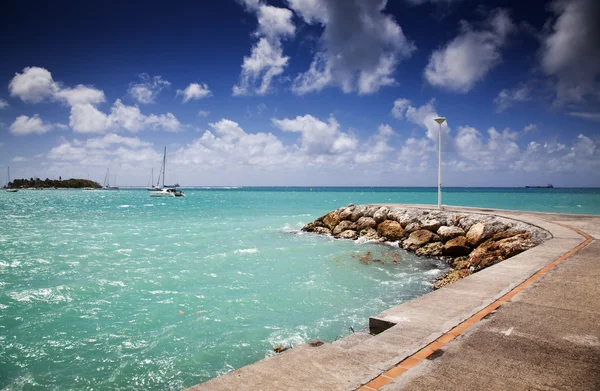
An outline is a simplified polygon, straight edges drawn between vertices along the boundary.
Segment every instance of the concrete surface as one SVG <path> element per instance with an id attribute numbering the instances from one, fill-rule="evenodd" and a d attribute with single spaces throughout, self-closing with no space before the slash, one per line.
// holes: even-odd
<path id="1" fill-rule="evenodd" d="M 600 286 L 596 282 L 600 276 L 600 244 L 593 240 L 589 245 L 553 269 L 485 319 L 480 321 L 428 359 L 423 360 L 383 388 L 389 390 L 409 389 L 413 390 L 554 389 L 600 389 Z M 554 223 L 566 224 L 582 230 L 597 238 L 600 234 L 600 216 L 569 215 L 447 207 L 451 211 L 486 213 L 515 219 L 547 229 L 553 237 L 541 245 L 441 289 L 387 310 L 371 319 L 374 325 L 381 320 L 392 327 L 375 336 L 353 335 L 331 344 L 314 347 L 303 345 L 195 386 L 187 390 L 355 390 L 421 349 L 517 286 L 538 271 L 583 242 L 586 238 L 571 229 Z M 432 209 L 431 205 L 411 206 Z"/>

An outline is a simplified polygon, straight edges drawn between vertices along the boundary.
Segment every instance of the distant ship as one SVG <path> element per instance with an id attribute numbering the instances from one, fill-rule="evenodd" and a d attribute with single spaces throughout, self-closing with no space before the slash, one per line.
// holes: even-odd
<path id="1" fill-rule="evenodd" d="M 551 184 L 549 184 L 545 186 L 525 186 L 525 188 L 553 188 L 553 185 Z"/>

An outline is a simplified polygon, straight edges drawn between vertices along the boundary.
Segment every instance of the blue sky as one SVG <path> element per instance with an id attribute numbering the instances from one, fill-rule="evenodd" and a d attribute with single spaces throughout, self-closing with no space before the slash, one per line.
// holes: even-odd
<path id="1" fill-rule="evenodd" d="M 1 46 L 0 78 L 6 83 L 0 91 L 0 166 L 11 166 L 12 177 L 89 177 L 101 182 L 108 167 L 118 185 L 148 186 L 152 169 L 158 170 L 165 145 L 168 151 L 167 182 L 204 186 L 299 185 L 436 186 L 438 128 L 433 118 L 440 115 L 449 118 L 443 129 L 444 184 L 448 186 L 517 186 L 552 183 L 556 186 L 598 186 L 600 182 L 600 26 L 600 3 L 594 0 L 504 1 L 440 0 L 225 0 L 196 2 L 66 1 L 59 6 L 45 2 L 5 2 L 0 6 Z"/>

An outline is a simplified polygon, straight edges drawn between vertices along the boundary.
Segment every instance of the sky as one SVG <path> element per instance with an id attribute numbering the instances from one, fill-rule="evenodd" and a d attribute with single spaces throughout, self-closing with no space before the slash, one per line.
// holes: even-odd
<path id="1" fill-rule="evenodd" d="M 102 183 L 109 168 L 111 186 L 150 186 L 153 169 L 155 180 L 167 147 L 166 182 L 189 186 L 437 186 L 439 125 L 433 119 L 439 116 L 448 118 L 441 128 L 443 186 L 518 186 L 552 184 L 556 187 L 600 187 L 600 2 L 596 0 L 507 1 L 443 0 L 357 0 L 81 1 L 8 1 L 0 4 L 0 185 L 6 182 L 5 167 L 10 166 L 11 178 L 89 178 Z"/>

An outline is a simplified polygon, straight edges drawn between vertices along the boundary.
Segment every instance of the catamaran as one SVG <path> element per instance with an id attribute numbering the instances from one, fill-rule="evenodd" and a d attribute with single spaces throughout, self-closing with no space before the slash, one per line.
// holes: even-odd
<path id="1" fill-rule="evenodd" d="M 166 148 L 165 146 L 163 160 L 161 168 L 156 186 L 149 188 L 148 189 L 150 197 L 184 197 L 185 193 L 181 190 L 177 189 L 178 184 L 171 186 L 165 186 L 164 182 L 165 182 L 166 153 Z M 162 184 L 160 183 L 162 178 Z"/>
<path id="2" fill-rule="evenodd" d="M 8 192 L 18 192 L 18 189 L 16 188 L 8 188 L 8 186 L 10 183 L 11 182 L 10 177 L 10 167 L 7 167 L 7 185 L 5 186 L 5 190 Z"/>

